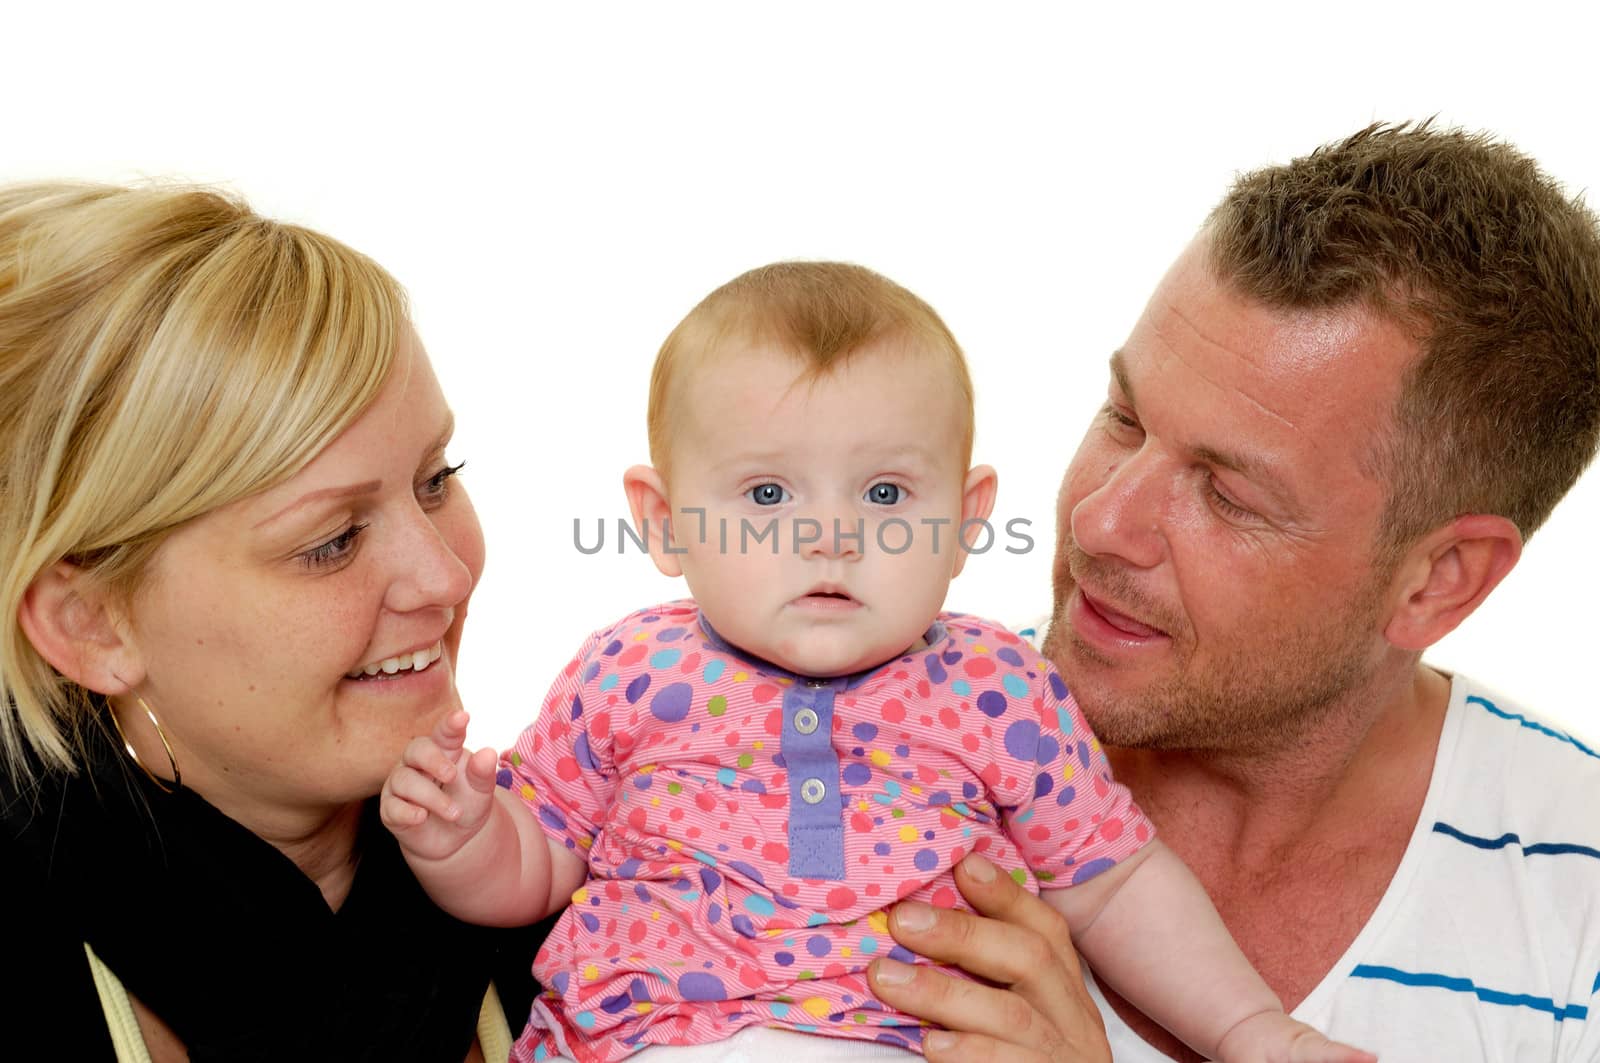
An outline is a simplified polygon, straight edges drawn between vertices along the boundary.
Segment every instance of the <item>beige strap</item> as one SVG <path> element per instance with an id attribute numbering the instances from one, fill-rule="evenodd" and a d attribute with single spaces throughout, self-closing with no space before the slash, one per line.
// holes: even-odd
<path id="1" fill-rule="evenodd" d="M 503 1008 L 492 980 L 488 986 L 481 1009 L 477 1029 L 479 1046 L 486 1063 L 505 1063 L 509 1060 L 513 1039 Z"/>
<path id="2" fill-rule="evenodd" d="M 118 1063 L 152 1063 L 133 1009 L 131 998 L 118 978 L 98 957 L 86 942 L 84 948 Z M 508 1063 L 512 1044 L 511 1032 L 495 987 L 491 981 L 481 1006 L 477 1026 L 479 1046 L 486 1063 Z"/>
<path id="3" fill-rule="evenodd" d="M 152 1063 L 133 1009 L 131 998 L 120 981 L 85 942 L 84 948 L 118 1063 Z"/>

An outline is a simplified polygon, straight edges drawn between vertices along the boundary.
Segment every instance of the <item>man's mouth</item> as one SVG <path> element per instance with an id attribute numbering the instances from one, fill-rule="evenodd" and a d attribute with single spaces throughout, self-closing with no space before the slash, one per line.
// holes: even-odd
<path id="1" fill-rule="evenodd" d="M 369 662 L 346 673 L 346 678 L 354 680 L 367 680 L 391 677 L 404 674 L 425 672 L 442 657 L 442 641 L 437 641 L 430 646 Z"/>
<path id="2" fill-rule="evenodd" d="M 1166 635 L 1163 631 L 1145 624 L 1134 618 L 1118 611 L 1083 591 L 1080 584 L 1079 592 L 1086 606 L 1111 627 L 1131 637 L 1138 638 L 1148 638 Z"/>

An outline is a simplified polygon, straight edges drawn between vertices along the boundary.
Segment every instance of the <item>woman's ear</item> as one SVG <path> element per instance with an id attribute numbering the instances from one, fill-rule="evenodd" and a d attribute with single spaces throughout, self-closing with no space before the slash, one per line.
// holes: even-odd
<path id="1" fill-rule="evenodd" d="M 624 472 L 623 483 L 635 529 L 642 538 L 658 570 L 668 577 L 680 577 L 683 573 L 679 559 L 682 553 L 681 548 L 672 548 L 670 503 L 664 481 L 658 472 L 651 466 L 635 465 Z"/>
<path id="2" fill-rule="evenodd" d="M 72 563 L 61 560 L 38 574 L 25 591 L 18 612 L 18 623 L 36 652 L 66 678 L 89 690 L 108 696 L 125 693 L 144 678 L 143 662 L 127 634 L 125 621 L 111 594 Z"/>
<path id="3" fill-rule="evenodd" d="M 984 532 L 982 528 L 969 526 L 969 522 L 987 522 L 995 504 L 997 493 L 997 472 L 989 465 L 980 465 L 971 469 L 967 475 L 963 488 L 962 511 L 962 524 L 953 538 L 952 547 L 958 551 L 951 576 L 957 575 L 961 572 L 970 549 Z M 991 531 L 988 539 L 993 538 Z"/>

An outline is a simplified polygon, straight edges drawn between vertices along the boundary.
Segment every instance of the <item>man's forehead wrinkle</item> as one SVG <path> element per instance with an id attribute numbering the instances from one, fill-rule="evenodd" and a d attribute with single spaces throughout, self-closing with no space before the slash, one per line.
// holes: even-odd
<path id="1" fill-rule="evenodd" d="M 1297 433 L 1299 426 L 1237 385 L 1220 381 L 1205 371 L 1194 359 L 1183 356 L 1181 344 L 1166 336 L 1160 323 L 1153 323 L 1153 329 L 1169 356 L 1184 365 L 1189 371 L 1220 391 L 1239 395 L 1259 411 Z M 1259 365 L 1232 346 L 1212 339 L 1187 315 L 1175 304 L 1169 303 L 1168 308 L 1172 316 L 1180 322 L 1198 342 L 1232 360 L 1244 363 L 1259 371 Z"/>

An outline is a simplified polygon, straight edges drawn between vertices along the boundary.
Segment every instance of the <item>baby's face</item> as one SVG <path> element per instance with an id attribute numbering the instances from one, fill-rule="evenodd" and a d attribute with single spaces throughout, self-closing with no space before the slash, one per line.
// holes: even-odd
<path id="1" fill-rule="evenodd" d="M 859 350 L 843 366 L 815 380 L 804 380 L 807 365 L 786 351 L 762 347 L 721 354 L 684 383 L 674 425 L 669 486 L 674 534 L 690 590 L 719 634 L 742 649 L 801 675 L 836 676 L 871 668 L 913 647 L 939 610 L 963 556 L 957 537 L 965 495 L 964 399 L 938 358 L 896 347 Z"/>

